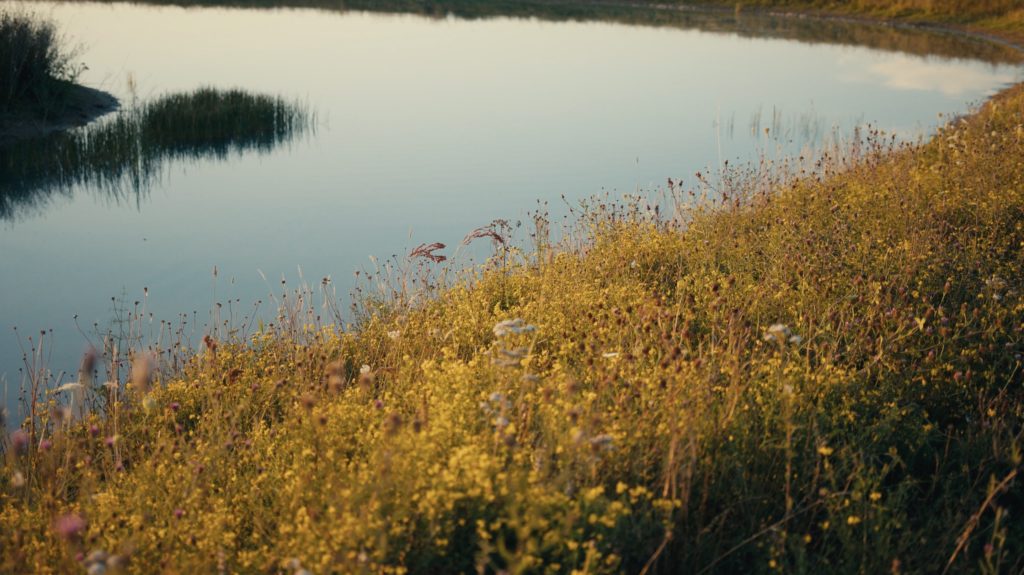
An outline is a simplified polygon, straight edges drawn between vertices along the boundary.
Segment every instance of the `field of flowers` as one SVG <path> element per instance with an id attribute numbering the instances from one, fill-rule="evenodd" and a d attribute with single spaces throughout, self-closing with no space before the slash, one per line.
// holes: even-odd
<path id="1" fill-rule="evenodd" d="M 827 156 L 804 171 L 736 170 L 722 178 L 698 177 L 691 186 L 670 182 L 663 203 L 593 201 L 575 211 L 564 239 L 548 239 L 549 222 L 539 213 L 531 241 L 515 248 L 500 222 L 466 239 L 492 242 L 496 256 L 469 278 L 444 275 L 435 246 L 424 246 L 407 274 L 361 296 L 354 326 L 343 330 L 317 318 L 318 308 L 292 294 L 281 299 L 282 318 L 243 343 L 207 338 L 202 352 L 173 369 L 139 351 L 125 385 L 98 381 L 100 358 L 86 357 L 77 383 L 38 392 L 34 420 L 11 423 L 0 468 L 0 572 L 9 573 L 822 573 L 998 573 L 1024 570 L 1024 492 L 1019 475 L 1024 447 L 1024 86 L 1000 94 L 971 117 L 952 120 L 926 145 L 890 145 L 883 134 L 869 134 L 852 161 Z"/>

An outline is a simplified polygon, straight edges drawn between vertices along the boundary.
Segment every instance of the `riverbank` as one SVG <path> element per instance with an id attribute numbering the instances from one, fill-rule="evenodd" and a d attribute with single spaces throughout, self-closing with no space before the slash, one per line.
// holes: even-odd
<path id="1" fill-rule="evenodd" d="M 341 330 L 312 296 L 319 287 L 282 298 L 280 318 L 243 342 L 213 334 L 202 342 L 158 342 L 187 355 L 185 366 L 160 365 L 138 352 L 128 386 L 106 386 L 91 377 L 100 358 L 86 358 L 79 380 L 53 393 L 68 409 L 40 403 L 36 419 L 6 441 L 0 481 L 0 572 L 131 571 L 325 573 L 549 572 L 956 573 L 1021 571 L 1024 544 L 1020 491 L 1024 348 L 1024 86 L 1016 86 L 942 129 L 927 144 L 896 146 L 875 132 L 847 160 L 827 155 L 799 179 L 742 167 L 719 182 L 708 176 L 672 183 L 657 210 L 645 199 L 597 200 L 574 208 L 565 241 L 550 239 L 551 223 L 538 216 L 526 244 L 517 245 L 500 222 L 472 233 L 466 242 L 491 242 L 495 256 L 487 267 L 455 280 L 440 267 L 444 246 L 422 246 L 404 259 L 406 273 L 356 299 L 356 324 Z"/>

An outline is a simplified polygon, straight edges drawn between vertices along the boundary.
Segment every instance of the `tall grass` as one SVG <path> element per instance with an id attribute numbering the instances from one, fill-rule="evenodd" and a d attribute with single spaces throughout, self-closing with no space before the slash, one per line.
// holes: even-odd
<path id="1" fill-rule="evenodd" d="M 6 440 L 0 480 L 0 571 L 47 573 L 102 567 L 106 572 L 433 573 L 713 573 L 1001 573 L 1024 569 L 1024 528 L 1019 474 L 1024 463 L 1024 258 L 1024 88 L 1018 85 L 969 118 L 954 120 L 924 146 L 898 145 L 872 133 L 852 163 L 828 156 L 802 175 L 753 170 L 668 184 L 668 202 L 594 200 L 575 209 L 567 239 L 552 246 L 543 214 L 538 214 L 534 250 L 516 246 L 501 223 L 474 231 L 465 241 L 492 241 L 496 256 L 468 282 L 440 280 L 446 246 L 426 245 L 410 252 L 413 280 L 361 300 L 357 325 L 342 329 L 305 292 L 280 298 L 281 317 L 241 343 L 212 332 L 184 367 L 172 368 L 136 351 L 131 372 L 102 385 L 90 366 L 73 385 L 42 394 L 36 415 Z M 64 407 L 76 392 L 105 409 L 82 414 Z M 417 296 L 414 285 L 427 286 L 432 297 Z"/>
<path id="2" fill-rule="evenodd" d="M 2 8 L 0 12 L 0 113 L 8 113 L 14 108 L 27 108 L 35 111 L 44 110 L 55 102 L 67 88 L 62 82 L 73 81 L 78 71 L 72 60 L 72 54 L 62 42 L 54 24 L 29 14 Z"/>

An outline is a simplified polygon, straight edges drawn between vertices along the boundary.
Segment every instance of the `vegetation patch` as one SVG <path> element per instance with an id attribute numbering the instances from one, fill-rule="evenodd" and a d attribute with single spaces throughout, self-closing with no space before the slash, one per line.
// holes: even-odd
<path id="1" fill-rule="evenodd" d="M 81 125 L 116 108 L 118 102 L 109 95 L 74 83 L 83 68 L 74 62 L 74 52 L 67 47 L 53 23 L 28 13 L 4 8 L 0 10 L 0 147 L 8 146 L 16 141 L 43 136 L 49 133 Z"/>
<path id="2" fill-rule="evenodd" d="M 164 175 L 167 162 L 211 158 L 226 159 L 230 154 L 251 151 L 265 152 L 294 138 L 313 126 L 314 116 L 301 105 L 276 97 L 236 90 L 201 88 L 192 92 L 167 95 L 122 111 L 110 120 L 46 138 L 29 140 L 0 150 L 0 219 L 12 219 L 26 211 L 38 209 L 55 195 L 70 194 L 76 186 L 90 186 L 101 190 L 114 200 L 136 198 L 145 194 Z"/>
<path id="3" fill-rule="evenodd" d="M 904 146 L 872 133 L 852 164 L 827 156 L 801 176 L 734 171 L 713 186 L 702 176 L 691 189 L 672 181 L 668 203 L 593 201 L 574 211 L 575 227 L 563 241 L 549 240 L 544 215 L 538 213 L 532 248 L 515 248 L 502 221 L 472 233 L 465 241 L 491 241 L 496 257 L 468 281 L 452 281 L 440 267 L 444 245 L 414 249 L 406 274 L 358 299 L 357 324 L 341 330 L 303 291 L 281 298 L 281 317 L 242 343 L 211 333 L 199 354 L 163 339 L 133 353 L 131 376 L 117 377 L 120 356 L 112 346 L 86 357 L 78 381 L 59 387 L 31 386 L 31 413 L 5 441 L 0 488 L 0 571 L 54 573 L 101 566 L 109 571 L 334 573 L 889 572 L 1017 572 L 1024 566 L 1024 524 L 1020 521 L 1024 380 L 1024 87 L 997 96 L 975 115 L 950 122 L 926 145 Z"/>

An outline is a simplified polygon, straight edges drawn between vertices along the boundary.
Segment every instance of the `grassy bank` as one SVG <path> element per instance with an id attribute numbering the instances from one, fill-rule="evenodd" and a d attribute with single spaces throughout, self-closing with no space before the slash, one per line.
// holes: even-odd
<path id="1" fill-rule="evenodd" d="M 138 353 L 127 385 L 103 386 L 88 358 L 77 382 L 47 396 L 69 407 L 36 405 L 35 417 L 6 440 L 0 484 L 0 572 L 63 573 L 103 565 L 107 572 L 435 573 L 440 572 L 743 572 L 856 573 L 1019 572 L 1024 566 L 1024 502 L 1021 497 L 1024 323 L 1024 89 L 1017 86 L 975 113 L 940 130 L 928 145 L 893 148 L 875 137 L 852 166 L 825 157 L 815 172 L 795 181 L 739 172 L 710 187 L 671 185 L 674 201 L 654 211 L 640 200 L 619 204 L 596 201 L 575 211 L 571 237 L 552 247 L 539 216 L 531 248 L 511 248 L 503 225 L 479 230 L 466 241 L 492 241 L 496 258 L 471 281 L 412 298 L 421 286 L 442 282 L 431 245 L 413 253 L 408 274 L 359 300 L 358 325 L 344 332 L 329 325 L 311 301 L 283 298 L 281 318 L 241 345 L 210 338 L 186 366 L 171 370 Z"/>
<path id="2" fill-rule="evenodd" d="M 720 0 L 711 0 L 709 4 L 732 5 L 741 10 L 745 7 L 864 17 L 891 21 L 924 24 L 937 24 L 1000 37 L 1020 45 L 1024 43 L 1024 8 L 1018 0 L 896 0 L 857 0 L 852 2 L 832 0 L 744 0 L 737 2 L 727 2 Z"/>

